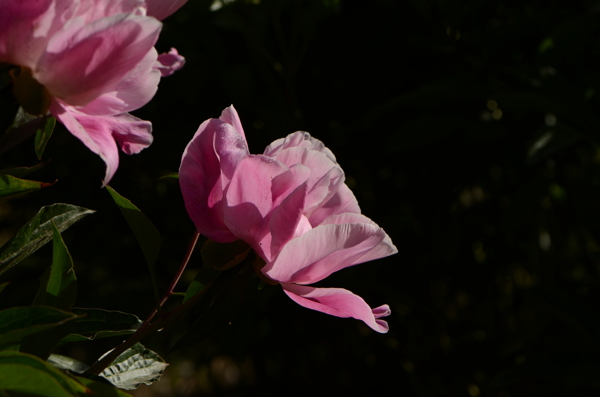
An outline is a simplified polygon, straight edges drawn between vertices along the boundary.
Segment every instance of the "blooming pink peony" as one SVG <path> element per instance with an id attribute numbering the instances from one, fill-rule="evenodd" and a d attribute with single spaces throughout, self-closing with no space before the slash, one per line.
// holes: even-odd
<path id="1" fill-rule="evenodd" d="M 384 231 L 368 218 L 362 215 L 356 199 L 351 191 L 344 183 L 344 174 L 331 151 L 320 141 L 303 132 L 297 132 L 270 144 L 262 155 L 250 155 L 242 126 L 235 110 L 232 106 L 224 110 L 220 118 L 203 122 L 184 152 L 180 169 L 180 182 L 186 208 L 198 231 L 217 242 L 225 243 L 241 239 L 249 244 L 267 264 L 261 269 L 262 276 L 280 284 L 288 296 L 302 306 L 340 317 L 351 317 L 361 320 L 378 332 L 387 332 L 389 326 L 381 318 L 391 314 L 387 304 L 372 310 L 362 298 L 344 289 L 310 287 L 309 284 L 322 280 L 337 271 L 347 267 L 396 253 L 397 249 Z"/>
<path id="2" fill-rule="evenodd" d="M 158 55 L 154 47 L 162 26 L 158 19 L 164 18 L 184 4 L 186 0 L 0 0 L 0 62 L 17 66 L 10 72 L 13 76 L 13 92 L 24 110 L 32 114 L 44 114 L 48 111 L 65 125 L 68 130 L 106 162 L 105 184 L 111 179 L 117 169 L 119 160 L 117 145 L 127 154 L 137 153 L 152 143 L 151 123 L 134 117 L 126 113 L 144 105 L 154 96 L 161 75 L 165 76 L 182 67 L 185 60 L 173 49 L 167 54 Z"/>

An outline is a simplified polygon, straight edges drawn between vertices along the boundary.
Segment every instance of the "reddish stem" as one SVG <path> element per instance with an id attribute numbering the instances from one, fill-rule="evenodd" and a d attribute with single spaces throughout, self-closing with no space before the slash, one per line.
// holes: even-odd
<path id="1" fill-rule="evenodd" d="M 135 333 L 103 358 L 94 363 L 85 373 L 97 375 L 101 372 L 117 358 L 120 354 L 155 330 L 161 328 L 183 310 L 179 310 L 188 306 L 184 305 L 162 317 L 153 324 L 149 324 L 152 320 L 161 309 L 164 304 L 173 293 L 174 289 L 181 277 L 190 259 L 199 238 L 199 233 L 196 231 L 180 266 L 166 292 L 158 305 L 139 328 L 137 329 Z M 203 295 L 203 292 L 197 295 Z"/>

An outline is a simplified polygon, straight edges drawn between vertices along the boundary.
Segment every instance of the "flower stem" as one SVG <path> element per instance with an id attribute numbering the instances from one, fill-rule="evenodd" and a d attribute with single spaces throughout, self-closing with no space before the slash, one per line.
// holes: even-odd
<path id="1" fill-rule="evenodd" d="M 104 357 L 92 365 L 89 369 L 84 372 L 88 375 L 91 374 L 97 375 L 109 365 L 123 352 L 153 332 L 162 327 L 180 314 L 184 313 L 186 309 L 192 305 L 185 305 L 197 301 L 208 288 L 195 296 L 196 299 L 191 299 L 183 305 L 164 316 L 151 325 L 150 323 L 157 313 L 161 311 L 162 307 L 168 299 L 172 295 L 175 288 L 190 259 L 199 238 L 199 234 L 196 230 L 181 264 L 166 292 L 156 307 L 134 334 L 132 335 L 120 345 Z"/>

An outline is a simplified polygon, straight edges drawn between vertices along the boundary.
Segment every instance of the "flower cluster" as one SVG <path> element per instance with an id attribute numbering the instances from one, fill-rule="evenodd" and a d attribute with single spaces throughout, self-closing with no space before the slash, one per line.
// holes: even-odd
<path id="1" fill-rule="evenodd" d="M 170 53 L 158 55 L 154 47 L 162 26 L 159 21 L 178 9 L 187 0 L 160 1 L 153 0 L 2 0 L 0 4 L 0 63 L 12 65 L 13 93 L 25 111 L 37 115 L 51 113 L 91 150 L 102 158 L 106 164 L 105 184 L 111 179 L 117 169 L 119 160 L 117 143 L 126 154 L 137 153 L 152 144 L 151 123 L 137 118 L 126 113 L 144 105 L 154 96 L 161 76 L 166 76 L 183 66 L 184 60 L 173 48 Z"/>
<path id="2" fill-rule="evenodd" d="M 331 151 L 320 141 L 303 132 L 296 132 L 269 145 L 262 155 L 250 155 L 242 126 L 235 110 L 232 106 L 224 110 L 220 118 L 203 122 L 184 152 L 180 169 L 180 183 L 187 211 L 200 233 L 217 242 L 226 243 L 241 239 L 250 245 L 267 264 L 260 270 L 263 277 L 280 284 L 287 295 L 302 306 L 340 317 L 351 317 L 361 320 L 377 332 L 387 332 L 389 326 L 381 318 L 390 315 L 387 304 L 372 310 L 363 299 L 347 290 L 335 288 L 316 288 L 307 285 L 320 281 L 337 271 L 347 267 L 393 254 L 398 252 L 388 235 L 370 219 L 361 214 L 356 198 L 344 182 L 344 174 Z"/>

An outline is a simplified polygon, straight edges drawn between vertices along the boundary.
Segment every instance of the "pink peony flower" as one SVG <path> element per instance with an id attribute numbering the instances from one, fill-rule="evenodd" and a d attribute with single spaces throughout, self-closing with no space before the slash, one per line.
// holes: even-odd
<path id="1" fill-rule="evenodd" d="M 49 112 L 64 124 L 68 130 L 106 162 L 105 184 L 111 179 L 118 167 L 119 158 L 117 144 L 127 154 L 137 153 L 152 144 L 151 123 L 131 116 L 127 112 L 140 108 L 154 96 L 161 75 L 165 76 L 182 67 L 185 60 L 173 48 L 169 54 L 158 55 L 154 47 L 162 26 L 158 19 L 164 18 L 184 4 L 186 0 L 165 1 L 161 0 L 0 0 L 0 63 L 13 64 L 13 92 L 24 110 L 32 114 L 41 115 Z"/>
<path id="2" fill-rule="evenodd" d="M 232 105 L 224 111 L 219 119 L 210 119 L 203 122 L 184 152 L 179 174 L 181 187 L 187 211 L 200 233 L 217 242 L 225 243 L 241 239 L 250 245 L 267 264 L 260 270 L 262 276 L 280 285 L 289 297 L 302 306 L 339 317 L 352 317 L 363 321 L 374 330 L 383 333 L 388 331 L 387 323 L 380 318 L 390 315 L 390 308 L 385 305 L 373 309 L 360 297 L 344 289 L 311 287 L 307 285 L 324 279 L 333 273 L 347 267 L 394 254 L 398 251 L 385 232 L 368 218 L 362 215 L 356 199 L 351 191 L 344 183 L 344 174 L 331 151 L 320 141 L 303 132 L 296 132 L 274 142 L 266 148 L 263 155 L 249 155 L 242 125 Z"/>

